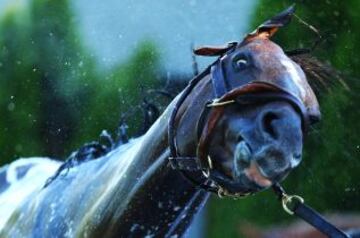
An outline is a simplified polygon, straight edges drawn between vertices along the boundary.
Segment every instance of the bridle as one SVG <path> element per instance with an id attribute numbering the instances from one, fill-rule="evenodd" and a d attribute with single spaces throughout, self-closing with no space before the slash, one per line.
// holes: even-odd
<path id="1" fill-rule="evenodd" d="M 306 106 L 300 99 L 289 91 L 278 85 L 268 82 L 254 80 L 248 83 L 245 83 L 234 88 L 230 88 L 229 80 L 224 73 L 223 64 L 224 60 L 238 47 L 238 43 L 233 42 L 231 47 L 213 63 L 189 83 L 174 106 L 168 125 L 168 136 L 170 151 L 169 161 L 172 168 L 179 171 L 185 178 L 197 187 L 210 192 L 216 193 L 221 196 L 243 197 L 250 193 L 239 193 L 235 191 L 235 182 L 225 176 L 214 169 L 213 164 L 208 152 L 211 138 L 217 123 L 224 113 L 225 107 L 235 103 L 241 105 L 274 100 L 281 100 L 289 102 L 296 110 L 301 115 L 303 131 L 307 131 L 309 118 Z M 211 74 L 211 82 L 214 92 L 215 98 L 207 102 L 204 107 L 197 123 L 198 143 L 196 156 L 184 156 L 179 154 L 176 144 L 176 129 L 175 120 L 179 110 L 185 100 L 195 87 L 207 74 Z M 190 176 L 189 172 L 197 172 L 201 172 L 197 178 Z"/>
<path id="2" fill-rule="evenodd" d="M 230 88 L 226 77 L 223 72 L 223 60 L 236 49 L 238 43 L 233 43 L 232 47 L 191 81 L 185 89 L 175 104 L 168 123 L 168 141 L 170 149 L 170 153 L 169 162 L 172 168 L 180 172 L 183 177 L 197 188 L 217 194 L 220 198 L 226 196 L 236 198 L 246 197 L 250 192 L 239 193 L 231 189 L 237 185 L 214 168 L 208 152 L 210 140 L 217 123 L 224 113 L 225 107 L 231 104 L 237 103 L 241 105 L 274 100 L 281 100 L 289 102 L 302 118 L 302 130 L 305 135 L 309 124 L 309 114 L 306 106 L 300 99 L 289 91 L 276 84 L 260 81 L 252 81 L 234 88 Z M 183 156 L 179 154 L 176 145 L 176 130 L 175 119 L 180 108 L 187 97 L 201 80 L 208 74 L 211 74 L 211 80 L 214 91 L 215 98 L 207 102 L 204 107 L 197 124 L 198 138 L 197 152 L 196 156 Z M 338 237 L 345 238 L 350 236 L 345 233 L 330 223 L 313 209 L 304 203 L 304 199 L 297 195 L 288 195 L 279 183 L 275 183 L 272 187 L 279 200 L 281 201 L 283 208 L 288 214 L 297 216 L 313 226 L 322 233 L 330 237 Z M 196 179 L 190 175 L 191 172 L 200 172 Z"/>
<path id="3" fill-rule="evenodd" d="M 261 81 L 251 81 L 248 83 L 244 83 L 234 88 L 230 88 L 229 82 L 223 71 L 223 61 L 227 57 L 248 38 L 259 36 L 264 33 L 268 39 L 276 32 L 278 28 L 287 25 L 295 11 L 294 4 L 287 9 L 263 23 L 254 32 L 249 34 L 241 43 L 230 43 L 228 47 L 221 49 L 222 55 L 189 83 L 175 104 L 168 123 L 168 141 L 170 149 L 170 153 L 169 162 L 172 168 L 178 171 L 189 181 L 198 188 L 203 189 L 209 192 L 217 193 L 220 197 L 225 196 L 229 196 L 237 198 L 246 196 L 250 193 L 239 193 L 232 189 L 236 185 L 233 181 L 222 174 L 213 167 L 211 158 L 208 153 L 210 140 L 214 129 L 218 121 L 224 113 L 224 108 L 228 105 L 236 103 L 241 105 L 274 100 L 284 100 L 290 103 L 302 118 L 302 126 L 303 134 L 305 134 L 310 123 L 308 109 L 302 100 L 301 100 L 289 90 L 277 84 Z M 176 129 L 175 120 L 179 110 L 185 100 L 199 82 L 210 73 L 215 98 L 206 103 L 201 114 L 197 124 L 198 138 L 197 152 L 195 156 L 184 156 L 179 154 L 176 145 Z M 296 215 L 304 220 L 329 237 L 349 237 L 349 236 L 327 221 L 318 213 L 310 207 L 306 205 L 301 197 L 296 195 L 288 195 L 279 183 L 275 183 L 272 187 L 281 202 L 285 211 L 291 215 Z M 200 172 L 196 179 L 189 172 Z M 211 53 L 203 55 L 213 55 Z"/>

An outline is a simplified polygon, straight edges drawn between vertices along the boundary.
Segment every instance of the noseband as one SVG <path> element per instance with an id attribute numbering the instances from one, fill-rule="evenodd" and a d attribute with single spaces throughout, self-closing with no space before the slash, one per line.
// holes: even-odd
<path id="1" fill-rule="evenodd" d="M 289 91 L 276 84 L 268 82 L 255 80 L 239 86 L 235 88 L 230 88 L 229 83 L 224 74 L 223 67 L 224 59 L 235 50 L 237 43 L 233 43 L 233 45 L 229 50 L 189 83 L 176 103 L 169 120 L 168 129 L 168 136 L 170 151 L 169 161 L 172 168 L 181 172 L 183 176 L 197 187 L 207 191 L 216 193 L 220 196 L 231 196 L 240 197 L 248 195 L 250 193 L 239 193 L 235 192 L 236 183 L 232 180 L 226 177 L 221 173 L 213 168 L 212 161 L 208 153 L 209 149 L 210 140 L 217 123 L 224 113 L 225 107 L 231 104 L 237 104 L 242 105 L 275 100 L 288 101 L 301 116 L 303 133 L 307 131 L 308 124 L 308 112 L 303 102 L 296 96 Z M 198 83 L 202 79 L 209 73 L 211 74 L 211 80 L 215 98 L 206 103 L 204 107 L 197 125 L 198 141 L 197 152 L 197 156 L 183 156 L 179 154 L 176 145 L 176 134 L 175 120 L 179 109 L 187 97 Z M 199 178 L 190 177 L 190 173 L 201 172 Z"/>

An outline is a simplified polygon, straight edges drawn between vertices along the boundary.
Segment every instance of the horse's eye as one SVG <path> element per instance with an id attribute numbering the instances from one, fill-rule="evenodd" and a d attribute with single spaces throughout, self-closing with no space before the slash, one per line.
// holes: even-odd
<path id="1" fill-rule="evenodd" d="M 237 59 L 235 63 L 235 64 L 238 69 L 243 69 L 247 67 L 248 63 L 248 61 L 246 59 L 242 58 L 238 59 Z"/>

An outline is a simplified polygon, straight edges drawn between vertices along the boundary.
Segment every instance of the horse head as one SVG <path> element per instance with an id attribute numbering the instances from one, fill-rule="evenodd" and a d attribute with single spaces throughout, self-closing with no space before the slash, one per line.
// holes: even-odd
<path id="1" fill-rule="evenodd" d="M 206 178 L 202 180 L 210 188 L 227 195 L 242 195 L 259 191 L 283 180 L 300 163 L 302 156 L 303 140 L 309 125 L 319 120 L 320 116 L 319 106 L 315 95 L 308 83 L 304 73 L 300 66 L 287 56 L 280 46 L 270 40 L 278 29 L 288 24 L 294 12 L 294 6 L 288 9 L 260 25 L 255 31 L 249 34 L 240 42 L 234 42 L 218 47 L 204 47 L 194 50 L 195 54 L 206 56 L 218 56 L 218 58 L 198 80 L 194 79 L 190 85 L 190 89 L 184 92 L 179 100 L 179 110 L 175 113 L 178 129 L 176 134 L 172 156 L 175 157 L 173 167 L 178 168 L 188 177 L 195 181 L 199 181 L 194 164 L 202 171 Z M 188 154 L 196 155 L 196 163 L 191 163 Z M 195 128 L 190 126 L 194 120 L 198 121 Z M 170 132 L 170 141 L 172 136 Z"/>

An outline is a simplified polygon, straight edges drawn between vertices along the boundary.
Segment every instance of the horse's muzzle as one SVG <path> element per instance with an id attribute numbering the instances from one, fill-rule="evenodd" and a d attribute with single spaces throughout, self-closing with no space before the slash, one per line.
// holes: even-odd
<path id="1" fill-rule="evenodd" d="M 239 136 L 246 138 L 238 142 L 235 148 L 233 162 L 233 177 L 242 181 L 243 184 L 250 187 L 265 188 L 271 186 L 273 183 L 282 181 L 289 173 L 289 172 L 299 164 L 301 160 L 302 142 L 302 134 L 301 119 L 297 112 L 290 105 L 285 102 L 274 102 L 268 104 L 261 108 L 261 111 L 254 122 L 254 127 L 246 134 Z"/>

